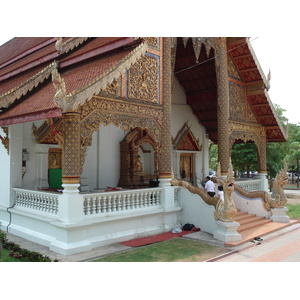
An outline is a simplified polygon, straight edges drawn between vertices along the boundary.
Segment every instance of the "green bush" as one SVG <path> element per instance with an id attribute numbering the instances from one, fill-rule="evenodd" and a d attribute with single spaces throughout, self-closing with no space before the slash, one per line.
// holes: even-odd
<path id="1" fill-rule="evenodd" d="M 40 253 L 21 248 L 20 245 L 13 242 L 8 241 L 6 233 L 0 230 L 0 238 L 2 241 L 3 248 L 10 251 L 9 251 L 9 255 L 14 257 L 15 258 L 20 258 L 20 259 L 32 262 L 51 262 L 51 260 L 48 256 L 40 254 Z M 59 261 L 56 259 L 52 261 Z"/>

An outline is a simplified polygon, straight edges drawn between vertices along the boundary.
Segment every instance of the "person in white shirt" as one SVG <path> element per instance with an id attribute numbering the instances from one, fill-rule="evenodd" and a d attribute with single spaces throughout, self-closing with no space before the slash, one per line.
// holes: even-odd
<path id="1" fill-rule="evenodd" d="M 206 177 L 205 190 L 209 196 L 210 195 L 212 197 L 214 197 L 215 196 L 214 183 L 212 182 L 210 177 L 208 176 Z"/>
<path id="2" fill-rule="evenodd" d="M 219 200 L 220 198 L 223 202 L 224 200 L 224 194 L 223 187 L 224 186 L 220 185 L 218 187 L 218 194 Z"/>

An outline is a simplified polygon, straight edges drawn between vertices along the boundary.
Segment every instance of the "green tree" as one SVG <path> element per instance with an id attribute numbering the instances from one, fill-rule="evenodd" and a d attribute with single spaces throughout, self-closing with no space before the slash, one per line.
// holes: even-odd
<path id="1" fill-rule="evenodd" d="M 256 145 L 253 143 L 240 143 L 238 144 L 234 144 L 232 148 L 231 154 L 232 164 L 235 171 L 238 171 L 242 173 L 246 171 L 247 172 L 247 176 L 249 179 L 250 175 L 250 171 L 254 171 L 257 170 L 257 161 L 258 163 L 257 149 Z"/>

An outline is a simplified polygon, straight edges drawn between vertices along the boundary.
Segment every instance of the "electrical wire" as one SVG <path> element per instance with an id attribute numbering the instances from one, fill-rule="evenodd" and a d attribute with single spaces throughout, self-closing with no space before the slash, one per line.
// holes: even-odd
<path id="1" fill-rule="evenodd" d="M 179 73 L 190 69 L 196 67 L 200 65 L 208 62 L 218 57 L 220 55 L 217 55 L 213 57 L 205 60 L 201 62 L 196 64 L 180 70 L 175 72 L 174 73 L 174 74 L 178 74 Z M 243 43 L 231 49 L 226 51 L 226 53 L 228 53 L 248 43 L 246 42 Z M 259 37 L 257 37 L 250 40 L 249 41 L 251 42 L 257 39 Z"/>

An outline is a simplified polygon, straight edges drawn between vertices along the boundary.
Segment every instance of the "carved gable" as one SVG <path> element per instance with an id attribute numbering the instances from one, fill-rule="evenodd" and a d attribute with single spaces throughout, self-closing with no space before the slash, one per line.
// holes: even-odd
<path id="1" fill-rule="evenodd" d="M 197 139 L 195 138 L 187 123 L 184 124 L 184 125 L 179 131 L 177 135 L 173 141 L 174 147 L 175 150 L 179 150 L 196 151 L 200 151 L 202 150 L 202 146 L 199 145 L 199 140 L 195 140 Z"/>

